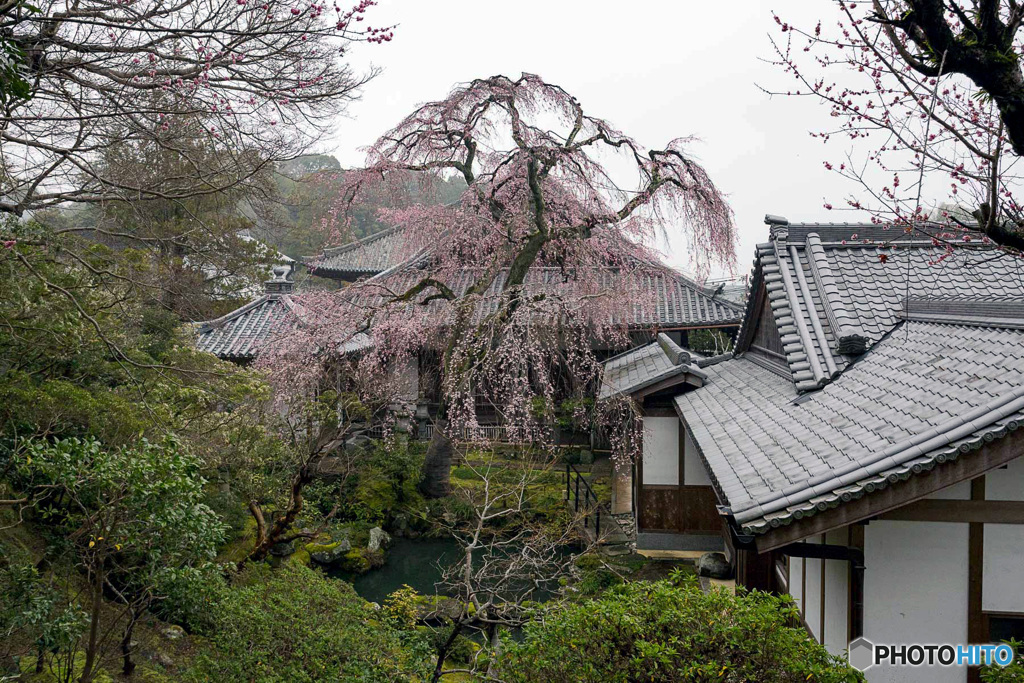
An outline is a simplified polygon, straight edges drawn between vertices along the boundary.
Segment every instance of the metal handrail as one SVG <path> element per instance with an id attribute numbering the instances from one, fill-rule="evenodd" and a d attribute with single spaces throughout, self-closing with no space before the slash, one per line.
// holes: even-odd
<path id="1" fill-rule="evenodd" d="M 600 539 L 601 515 L 601 507 L 599 499 L 583 475 L 570 463 L 566 463 L 566 502 L 574 506 L 574 512 L 578 514 L 581 506 L 580 493 L 580 484 L 582 483 L 584 496 L 583 503 L 584 512 L 583 523 L 586 529 L 589 518 L 594 517 L 593 523 L 595 539 Z M 575 479 L 575 484 L 573 487 L 573 479 Z"/>

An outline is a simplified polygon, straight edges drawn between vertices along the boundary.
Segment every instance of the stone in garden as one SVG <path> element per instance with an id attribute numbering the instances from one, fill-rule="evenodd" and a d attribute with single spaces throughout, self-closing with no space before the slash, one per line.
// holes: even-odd
<path id="1" fill-rule="evenodd" d="M 163 636 L 169 640 L 177 640 L 182 638 L 185 636 L 185 632 L 183 628 L 176 625 L 170 624 L 163 627 L 160 631 Z"/>
<path id="2" fill-rule="evenodd" d="M 313 561 L 322 565 L 332 565 L 340 562 L 344 560 L 346 555 L 351 549 L 351 544 L 347 537 L 341 540 L 327 545 L 319 546 L 311 546 L 310 552 L 310 556 Z"/>
<path id="3" fill-rule="evenodd" d="M 730 565 L 724 554 L 720 552 L 709 552 L 704 554 L 698 559 L 697 568 L 698 575 L 716 579 L 726 579 L 730 578 L 732 570 Z"/>
<path id="4" fill-rule="evenodd" d="M 368 549 L 376 551 L 388 547 L 391 542 L 391 538 L 384 530 L 379 527 L 375 527 L 370 530 Z"/>
<path id="5" fill-rule="evenodd" d="M 295 552 L 294 541 L 291 542 L 274 544 L 269 551 L 272 556 L 279 557 L 284 557 L 292 554 Z"/>
<path id="6" fill-rule="evenodd" d="M 175 663 L 173 659 L 168 655 L 162 652 L 157 652 L 153 657 L 154 661 L 161 666 L 166 669 L 174 667 Z"/>

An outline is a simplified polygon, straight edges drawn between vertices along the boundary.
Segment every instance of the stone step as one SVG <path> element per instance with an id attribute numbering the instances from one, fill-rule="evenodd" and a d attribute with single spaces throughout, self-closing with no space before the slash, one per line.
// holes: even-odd
<path id="1" fill-rule="evenodd" d="M 599 547 L 599 552 L 607 556 L 612 557 L 627 555 L 631 554 L 632 551 L 628 544 L 622 545 L 605 545 Z"/>

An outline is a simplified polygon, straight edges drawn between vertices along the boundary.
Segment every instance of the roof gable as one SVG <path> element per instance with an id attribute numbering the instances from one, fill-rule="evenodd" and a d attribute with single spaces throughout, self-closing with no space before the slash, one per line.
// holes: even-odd
<path id="1" fill-rule="evenodd" d="M 758 534 L 838 506 L 957 459 L 1017 429 L 1024 419 L 1024 272 L 1019 260 L 984 246 L 955 251 L 878 226 L 776 226 L 768 243 L 758 245 L 747 312 L 738 340 L 736 358 L 709 368 L 705 386 L 675 398 L 677 410 L 692 434 L 723 503 L 744 532 Z M 777 326 L 785 364 L 781 373 L 758 353 L 773 322 Z"/>
<path id="2" fill-rule="evenodd" d="M 630 350 L 605 361 L 598 398 L 602 400 L 621 395 L 642 395 L 645 391 L 653 388 L 664 389 L 686 382 L 698 385 L 707 377 L 688 352 L 677 345 L 664 333 L 660 333 L 654 342 Z"/>
<path id="3" fill-rule="evenodd" d="M 981 298 L 1002 297 L 1024 297 L 1024 268 L 1019 260 L 986 247 L 947 254 L 945 247 L 919 236 L 909 237 L 898 229 L 868 224 L 812 224 L 804 225 L 773 225 L 770 242 L 758 245 L 755 261 L 745 317 L 737 341 L 737 355 L 751 348 L 761 317 L 771 310 L 792 380 L 799 392 L 817 390 L 837 378 L 862 352 L 880 340 L 900 322 L 905 299 L 944 296 Z"/>

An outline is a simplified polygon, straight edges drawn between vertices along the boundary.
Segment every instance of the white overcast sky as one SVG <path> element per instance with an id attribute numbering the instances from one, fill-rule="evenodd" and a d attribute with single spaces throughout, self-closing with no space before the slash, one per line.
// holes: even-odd
<path id="1" fill-rule="evenodd" d="M 454 84 L 497 74 L 535 73 L 575 94 L 589 114 L 604 118 L 648 147 L 660 147 L 676 137 L 693 135 L 699 138 L 690 150 L 730 199 L 740 234 L 737 275 L 748 273 L 756 244 L 767 237 L 764 214 L 779 214 L 793 221 L 838 221 L 858 218 L 822 208 L 826 199 L 837 206 L 855 188 L 824 170 L 822 160 L 842 150 L 828 149 L 808 134 L 828 124 L 828 110 L 809 98 L 768 97 L 757 86 L 794 87 L 790 77 L 760 60 L 772 56 L 768 35 L 775 28 L 770 9 L 780 10 L 784 18 L 811 28 L 818 19 L 834 20 L 835 7 L 825 0 L 788 0 L 771 3 L 754 0 L 630 0 L 382 0 L 368 14 L 368 24 L 398 23 L 392 43 L 360 46 L 353 51 L 354 66 L 377 65 L 384 73 L 370 83 L 321 151 L 335 154 L 346 168 L 363 163 L 360 150 L 420 103 L 443 98 Z M 667 262 L 687 270 L 689 259 L 679 240 L 671 240 L 666 255 Z"/>

